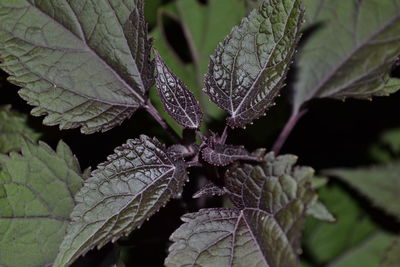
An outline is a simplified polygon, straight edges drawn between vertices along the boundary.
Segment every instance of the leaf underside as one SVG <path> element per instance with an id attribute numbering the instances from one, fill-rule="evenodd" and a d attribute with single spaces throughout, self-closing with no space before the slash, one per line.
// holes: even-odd
<path id="1" fill-rule="evenodd" d="M 155 62 L 157 72 L 156 81 L 156 86 L 165 109 L 174 120 L 181 125 L 187 128 L 197 129 L 200 125 L 203 117 L 203 114 L 200 108 L 199 103 L 195 98 L 192 92 L 188 90 L 181 80 L 179 79 L 165 63 L 156 50 L 154 50 Z"/>
<path id="2" fill-rule="evenodd" d="M 152 83 L 153 67 L 149 57 L 151 44 L 147 37 L 147 27 L 143 17 L 143 0 L 110 1 L 106 0 L 92 1 L 76 1 L 52 0 L 46 1 L 4 0 L 0 4 L 0 67 L 11 75 L 9 81 L 22 87 L 19 91 L 20 96 L 33 106 L 32 114 L 36 116 L 47 115 L 43 122 L 47 125 L 59 124 L 61 129 L 67 129 L 81 127 L 82 134 L 109 130 L 131 116 L 135 110 L 144 105 L 148 90 Z"/>
<path id="3" fill-rule="evenodd" d="M 263 157 L 255 155 L 250 153 L 242 146 L 231 145 L 215 143 L 210 143 L 209 145 L 202 149 L 202 157 L 207 163 L 218 166 L 226 166 L 239 160 L 256 161 L 261 161 Z"/>
<path id="4" fill-rule="evenodd" d="M 166 149 L 155 139 L 143 135 L 138 139 L 130 139 L 123 146 L 116 148 L 115 153 L 109 156 L 107 161 L 99 165 L 97 169 L 92 172 L 92 177 L 85 181 L 85 185 L 77 194 L 75 199 L 78 203 L 71 215 L 72 221 L 68 228 L 67 234 L 62 244 L 54 266 L 63 266 L 71 264 L 75 259 L 95 246 L 100 247 L 110 241 L 114 242 L 123 235 L 127 235 L 136 228 L 141 226 L 143 222 L 164 206 L 169 200 L 182 192 L 184 182 L 188 179 L 184 162 L 180 160 L 173 159 L 166 153 Z"/>
<path id="5" fill-rule="evenodd" d="M 169 249 L 169 255 L 164 263 L 169 266 L 299 266 L 298 255 L 300 237 L 306 210 L 314 195 L 310 186 L 310 181 L 313 171 L 310 167 L 293 167 L 296 161 L 295 157 L 288 155 L 275 158 L 272 154 L 267 154 L 264 161 L 258 165 L 240 164 L 233 165 L 226 173 L 226 189 L 236 207 L 231 209 L 220 208 L 210 209 L 203 209 L 198 212 L 184 215 L 182 219 L 185 223 L 172 234 L 171 239 L 174 243 Z"/>
<path id="6" fill-rule="evenodd" d="M 203 107 L 207 107 L 203 111 L 215 119 L 221 119 L 225 112 L 212 103 L 209 103 L 200 90 L 204 86 L 201 80 L 202 75 L 207 72 L 209 57 L 214 51 L 216 46 L 231 30 L 234 25 L 237 25 L 246 14 L 246 10 L 244 1 L 220 0 L 208 0 L 206 4 L 202 3 L 197 0 L 176 0 L 164 5 L 162 9 L 159 9 L 158 18 L 158 24 L 151 33 L 155 40 L 154 45 L 163 57 L 168 66 L 172 68 L 177 76 L 181 78 L 188 87 L 201 102 Z M 176 53 L 171 53 L 171 44 L 168 40 L 164 31 L 166 27 L 164 24 L 166 18 L 175 19 L 180 25 L 183 30 L 184 37 L 188 44 L 193 62 L 188 63 L 181 60 Z"/>
<path id="7" fill-rule="evenodd" d="M 69 216 L 75 204 L 74 195 L 82 186 L 81 170 L 78 162 L 66 144 L 60 142 L 55 153 L 49 146 L 40 142 L 38 146 L 27 139 L 20 139 L 21 154 L 13 152 L 8 156 L 0 155 L 0 163 L 3 168 L 0 172 L 0 266 L 18 267 L 23 266 L 29 267 L 46 266 L 52 263 L 58 253 L 58 248 L 62 241 L 69 221 Z"/>
<path id="8" fill-rule="evenodd" d="M 400 79 L 390 77 L 390 71 L 400 53 L 400 0 L 394 0 L 381 1 L 377 0 L 366 0 L 362 1 L 354 0 L 323 1 L 305 0 L 304 3 L 306 10 L 314 10 L 307 15 L 310 24 L 317 25 L 316 29 L 307 40 L 300 51 L 298 61 L 299 70 L 298 79 L 295 85 L 293 104 L 296 111 L 303 103 L 313 98 L 321 98 L 325 97 L 341 99 L 349 97 L 366 99 L 374 96 L 387 95 L 399 89 L 400 85 Z"/>
<path id="9" fill-rule="evenodd" d="M 208 183 L 205 185 L 198 191 L 193 195 L 193 198 L 207 197 L 214 196 L 221 196 L 226 194 L 224 193 L 226 193 L 224 189 L 219 187 L 213 183 Z"/>
<path id="10" fill-rule="evenodd" d="M 18 151 L 22 142 L 23 144 L 23 138 L 27 137 L 36 142 L 40 136 L 40 134 L 36 132 L 31 128 L 29 127 L 28 122 L 27 116 L 25 114 L 21 114 L 17 112 L 12 110 L 10 106 L 0 106 L 0 153 L 8 153 L 12 151 Z"/>
<path id="11" fill-rule="evenodd" d="M 230 34 L 226 37 L 223 43 L 219 44 L 214 55 L 210 58 L 209 71 L 205 79 L 206 86 L 205 91 L 210 97 L 213 102 L 230 114 L 227 123 L 232 127 L 243 127 L 264 114 L 268 107 L 272 106 L 274 99 L 279 93 L 282 86 L 298 40 L 302 16 L 302 11 L 299 0 L 264 0 L 258 9 L 251 12 L 249 16 L 243 19 L 240 26 L 234 28 Z"/>
<path id="12" fill-rule="evenodd" d="M 400 162 L 395 162 L 388 164 L 356 169 L 335 169 L 327 170 L 325 173 L 339 178 L 357 190 L 363 195 L 367 197 L 374 205 L 393 215 L 400 221 L 400 206 L 399 202 L 400 188 Z"/>

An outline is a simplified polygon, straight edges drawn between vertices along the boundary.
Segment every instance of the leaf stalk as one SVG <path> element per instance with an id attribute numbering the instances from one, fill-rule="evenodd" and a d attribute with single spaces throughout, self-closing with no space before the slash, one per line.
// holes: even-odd
<path id="1" fill-rule="evenodd" d="M 294 110 L 291 115 L 273 146 L 272 150 L 275 154 L 279 154 L 280 151 L 287 139 L 299 120 L 308 110 L 304 109 L 299 111 L 298 110 Z"/>

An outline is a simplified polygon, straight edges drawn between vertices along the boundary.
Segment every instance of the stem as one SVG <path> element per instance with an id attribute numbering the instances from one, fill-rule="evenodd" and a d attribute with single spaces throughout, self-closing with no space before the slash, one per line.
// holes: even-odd
<path id="1" fill-rule="evenodd" d="M 225 144 L 228 134 L 229 127 L 227 124 L 224 129 L 220 139 L 223 145 L 224 144 Z"/>
<path id="2" fill-rule="evenodd" d="M 272 150 L 275 154 L 279 154 L 280 151 L 285 142 L 292 131 L 299 120 L 307 111 L 306 109 L 299 111 L 297 110 L 293 111 L 293 112 L 286 124 L 275 143 L 274 144 Z"/>
<path id="3" fill-rule="evenodd" d="M 174 131 L 160 115 L 158 111 L 156 109 L 151 103 L 150 101 L 147 101 L 147 103 L 145 107 L 145 109 L 158 123 L 167 133 L 171 138 L 173 141 L 177 143 L 181 143 L 182 141 L 181 137 Z"/>

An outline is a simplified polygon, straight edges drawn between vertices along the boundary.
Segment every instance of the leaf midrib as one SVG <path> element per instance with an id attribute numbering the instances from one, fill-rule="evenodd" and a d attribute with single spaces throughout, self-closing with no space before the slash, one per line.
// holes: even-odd
<path id="1" fill-rule="evenodd" d="M 123 210 L 124 210 L 131 204 L 133 200 L 131 199 L 113 215 L 109 218 L 102 221 L 102 224 L 100 228 L 99 228 L 92 234 L 87 238 L 86 237 L 86 241 L 79 246 L 79 249 L 76 249 L 74 253 L 69 257 L 68 262 L 77 257 L 77 255 L 80 255 L 82 250 L 90 250 L 90 248 L 95 246 L 95 244 L 90 247 L 87 246 L 87 242 L 91 239 L 97 234 L 98 230 L 102 228 L 107 223 L 115 216 L 119 216 Z M 166 176 L 172 171 L 176 169 L 174 165 L 172 169 L 171 167 L 167 172 L 164 173 L 151 183 L 145 187 L 139 192 L 134 193 L 136 194 L 124 194 L 124 195 L 133 197 L 133 199 L 136 199 L 139 195 L 142 196 L 145 191 L 157 181 L 158 181 Z M 91 223 L 87 223 L 80 229 L 80 233 L 81 232 L 85 229 L 91 224 L 94 222 L 89 222 Z M 101 200 L 96 202 L 96 204 L 91 207 L 91 209 L 95 206 L 96 206 L 103 202 L 106 198 L 102 198 Z M 76 239 L 80 235 L 75 235 L 69 243 L 72 244 L 74 243 Z M 65 261 L 65 252 L 61 260 L 61 261 Z M 87 211 L 81 215 L 83 216 L 85 215 Z M 115 195 L 111 196 L 107 196 L 110 197 L 115 197 Z M 173 179 L 170 179 L 169 184 Z M 106 237 L 106 239 L 109 238 L 110 237 Z M 87 247 L 86 249 L 83 247 Z M 94 221 L 97 222 L 99 221 Z"/>
<path id="2" fill-rule="evenodd" d="M 266 70 L 272 56 L 277 46 L 280 42 L 285 36 L 287 30 L 288 22 L 292 16 L 294 11 L 295 11 L 296 1 L 294 1 L 289 14 L 288 13 L 287 19 L 285 23 L 284 29 L 282 31 L 282 35 L 275 43 L 268 58 L 265 63 L 263 67 L 258 74 L 256 78 L 250 88 L 242 99 L 238 106 L 237 105 L 236 109 L 231 111 L 231 117 L 233 118 L 237 117 L 238 112 L 246 101 L 245 101 L 248 97 L 258 82 L 262 75 L 265 71 Z M 256 50 L 256 57 L 258 58 L 259 56 Z"/>
<path id="3" fill-rule="evenodd" d="M 171 69 L 170 70 L 168 66 L 166 66 L 159 55 L 157 55 L 159 59 L 160 67 L 161 67 L 162 73 L 158 73 L 163 76 L 164 76 L 166 86 L 172 95 L 180 110 L 182 110 L 185 116 L 189 121 L 191 125 L 191 127 L 196 128 L 198 128 L 198 124 L 194 122 L 190 116 L 187 112 L 187 111 L 181 104 L 176 95 L 174 90 L 171 87 L 165 74 L 165 70 L 167 70 L 173 78 L 177 88 L 178 88 L 178 93 L 185 95 L 185 90 L 187 90 L 184 85 L 182 80 L 181 84 L 179 81 L 179 78 L 174 75 Z M 196 106 L 193 103 L 192 95 L 188 94 L 190 93 L 189 91 L 185 98 L 185 100 L 190 100 L 186 103 L 187 105 L 185 106 Z M 196 121 L 199 121 L 198 116 L 196 112 L 193 112 Z M 163 96 L 163 99 L 167 100 L 167 98 Z M 163 92 L 162 88 L 159 90 Z M 169 102 L 171 101 L 166 101 Z"/>
<path id="4" fill-rule="evenodd" d="M 315 98 L 318 93 L 336 74 L 357 52 L 366 46 L 376 37 L 384 31 L 399 19 L 400 19 L 400 13 L 391 18 L 391 19 L 375 32 L 371 34 L 368 38 L 354 48 L 328 75 L 315 87 L 310 96 L 305 98 L 307 100 L 303 102 L 303 103 L 313 98 Z M 325 95 L 322 97 L 328 97 L 333 94 L 329 94 L 331 95 Z"/>
<path id="5" fill-rule="evenodd" d="M 73 32 L 68 29 L 61 23 L 57 20 L 42 10 L 38 7 L 32 4 L 31 2 L 27 1 L 28 4 L 39 12 L 48 18 L 53 21 L 63 29 L 71 34 L 77 39 L 84 44 L 84 46 L 88 49 L 85 51 L 87 51 L 100 61 L 126 88 L 142 103 L 140 104 L 144 104 L 145 102 L 144 98 L 129 85 L 127 81 L 120 76 L 120 74 L 115 71 L 103 58 L 98 55 L 86 41 L 85 36 L 83 32 L 82 27 L 74 11 L 67 1 L 67 3 L 70 7 L 71 11 L 75 16 L 77 25 L 79 26 L 78 28 L 82 36 L 82 39 Z M 131 60 L 134 62 L 135 64 L 135 60 Z M 142 82 L 142 87 L 143 85 L 143 80 Z"/>

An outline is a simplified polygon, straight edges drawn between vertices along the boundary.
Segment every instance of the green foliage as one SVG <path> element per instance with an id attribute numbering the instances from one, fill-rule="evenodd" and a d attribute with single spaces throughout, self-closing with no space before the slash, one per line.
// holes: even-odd
<path id="1" fill-rule="evenodd" d="M 214 118 L 221 118 L 223 112 L 214 105 L 211 105 L 201 93 L 203 86 L 203 76 L 207 71 L 209 57 L 214 51 L 217 45 L 230 31 L 232 27 L 238 24 L 245 14 L 244 2 L 240 0 L 209 0 L 207 5 L 202 5 L 196 0 L 176 0 L 160 10 L 158 22 L 158 27 L 154 29 L 150 35 L 155 39 L 154 45 L 177 76 L 181 78 L 195 94 L 200 101 L 202 106 L 206 107 L 205 112 Z M 175 52 L 171 51 L 171 45 L 166 38 L 163 18 L 171 18 L 178 22 L 181 26 L 188 46 L 189 46 L 192 62 L 184 64 Z"/>
<path id="2" fill-rule="evenodd" d="M 391 152 L 396 154 L 399 155 L 400 155 L 400 128 L 396 128 L 385 132 L 382 136 L 381 139 L 382 144 L 387 146 L 389 147 Z"/>
<path id="3" fill-rule="evenodd" d="M 349 184 L 370 200 L 375 205 L 393 215 L 400 221 L 400 206 L 398 201 L 400 194 L 400 162 L 397 161 L 389 164 L 355 169 L 333 169 L 325 171 L 325 173 L 339 178 Z"/>
<path id="4" fill-rule="evenodd" d="M 400 79 L 390 77 L 390 71 L 400 53 L 399 39 L 400 35 L 400 0 L 366 0 L 362 1 L 354 0 L 325 1 L 303 0 L 307 15 L 308 24 L 317 27 L 311 32 L 312 37 L 307 39 L 299 54 L 298 63 L 299 71 L 297 81 L 294 86 L 293 106 L 295 111 L 300 109 L 303 103 L 312 99 L 325 97 L 343 99 L 348 97 L 368 99 L 375 95 L 387 95 L 396 91 L 400 88 Z"/>
<path id="5" fill-rule="evenodd" d="M 309 215 L 313 217 L 322 221 L 331 222 L 335 222 L 336 219 L 335 218 L 330 212 L 326 206 L 321 202 L 317 200 L 314 200 L 310 205 L 307 210 L 307 215 Z"/>
<path id="6" fill-rule="evenodd" d="M 63 239 L 69 220 L 69 215 L 76 204 L 74 200 L 74 195 L 82 186 L 81 172 L 77 160 L 65 143 L 59 142 L 56 152 L 44 143 L 37 145 L 25 138 L 20 139 L 21 154 L 13 152 L 8 156 L 0 155 L 0 163 L 3 168 L 0 172 L 0 266 L 28 266 L 44 266 L 52 263 L 57 254 L 59 246 Z"/>
<path id="7" fill-rule="evenodd" d="M 398 236 L 397 239 L 392 242 L 392 243 L 386 251 L 381 262 L 381 267 L 392 267 L 399 266 L 400 264 L 400 239 Z"/>
<path id="8" fill-rule="evenodd" d="M 374 267 L 379 266 L 380 263 L 385 251 L 389 246 L 393 240 L 392 236 L 385 233 L 377 233 L 368 238 L 356 247 L 346 253 L 334 261 L 328 266 L 337 267 L 357 267 L 361 266 L 366 267 Z M 394 267 L 397 265 L 389 265 L 388 266 Z"/>
<path id="9" fill-rule="evenodd" d="M 373 233 L 376 227 L 367 215 L 352 198 L 337 186 L 328 186 L 320 189 L 318 192 L 320 200 L 324 203 L 330 212 L 336 217 L 336 223 L 327 223 L 311 218 L 307 220 L 303 241 L 305 251 L 317 265 L 323 265 L 335 259 L 367 238 Z"/>
<path id="10" fill-rule="evenodd" d="M 19 151 L 20 147 L 23 142 L 24 137 L 27 137 L 34 141 L 38 141 L 40 134 L 36 132 L 27 125 L 27 116 L 18 112 L 12 110 L 10 106 L 0 106 L 0 122 L 1 120 L 0 129 L 0 153 L 8 153 L 12 151 Z"/>

